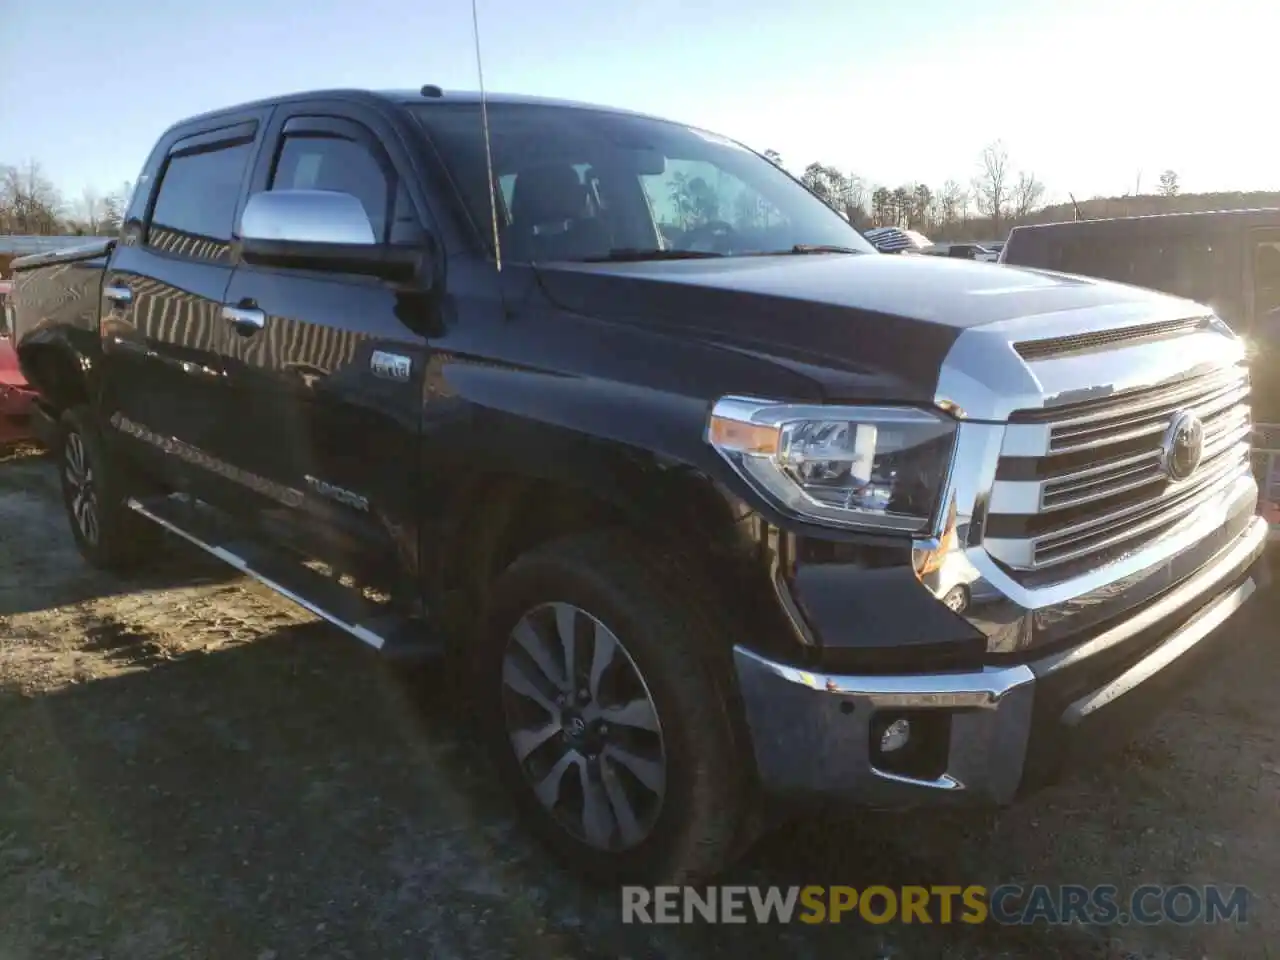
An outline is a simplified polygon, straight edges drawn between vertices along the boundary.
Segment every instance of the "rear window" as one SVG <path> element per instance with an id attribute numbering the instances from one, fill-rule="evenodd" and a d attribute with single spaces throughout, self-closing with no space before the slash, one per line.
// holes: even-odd
<path id="1" fill-rule="evenodd" d="M 214 260 L 226 258 L 242 182 L 251 154 L 251 143 L 242 142 L 170 157 L 162 175 L 148 233 L 148 245 L 173 253 Z"/>

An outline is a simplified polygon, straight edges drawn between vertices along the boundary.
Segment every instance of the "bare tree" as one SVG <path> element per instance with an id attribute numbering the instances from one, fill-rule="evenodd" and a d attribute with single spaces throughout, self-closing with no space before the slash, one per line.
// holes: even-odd
<path id="1" fill-rule="evenodd" d="M 929 228 L 930 216 L 934 201 L 933 193 L 925 183 L 916 183 L 912 189 L 911 203 L 909 217 L 909 226 L 922 232 L 927 232 Z"/>
<path id="2" fill-rule="evenodd" d="M 872 217 L 876 226 L 888 226 L 892 216 L 892 207 L 893 201 L 891 192 L 887 187 L 879 186 L 871 194 Z"/>
<path id="3" fill-rule="evenodd" d="M 940 196 L 938 192 L 934 191 L 931 195 L 926 219 L 934 232 L 940 234 L 945 231 L 945 220 Z"/>
<path id="4" fill-rule="evenodd" d="M 763 157 L 775 165 L 781 167 L 783 166 L 783 161 L 779 152 L 772 149 L 766 149 L 763 153 Z"/>
<path id="5" fill-rule="evenodd" d="M 0 162 L 0 234 L 13 232 L 13 199 L 11 195 L 10 183 L 17 176 L 15 168 Z"/>
<path id="6" fill-rule="evenodd" d="M 845 212 L 852 223 L 865 218 L 866 213 L 867 187 L 863 178 L 855 174 L 849 174 L 845 179 L 845 187 L 844 204 Z"/>
<path id="7" fill-rule="evenodd" d="M 1037 180 L 1034 174 L 1023 170 L 1019 175 L 1018 180 L 1013 189 L 1013 196 L 1012 207 L 1015 220 L 1023 220 L 1035 209 L 1041 205 L 1045 189 L 1043 183 Z"/>
<path id="8" fill-rule="evenodd" d="M 908 222 L 912 203 L 912 188 L 905 185 L 894 189 L 891 195 L 891 201 L 895 226 L 904 228 L 909 226 Z"/>
<path id="9" fill-rule="evenodd" d="M 836 208 L 839 185 L 833 181 L 832 172 L 839 178 L 839 172 L 819 162 L 809 163 L 802 173 L 800 178 L 807 188 L 831 207 Z"/>
<path id="10" fill-rule="evenodd" d="M 103 233 L 108 235 L 116 233 L 120 228 L 133 193 L 133 184 L 129 181 L 125 181 L 120 188 L 106 195 L 102 202 L 103 210 L 99 228 Z"/>
<path id="11" fill-rule="evenodd" d="M 948 227 L 960 219 L 961 203 L 965 192 L 958 182 L 953 179 L 949 179 L 943 183 L 937 196 L 940 218 L 943 225 Z"/>
<path id="12" fill-rule="evenodd" d="M 93 236 L 98 235 L 103 209 L 103 201 L 93 186 L 85 186 L 83 190 L 76 214 L 77 225 L 87 234 Z"/>
<path id="13" fill-rule="evenodd" d="M 1158 192 L 1161 196 L 1168 197 L 1176 196 L 1179 192 L 1178 174 L 1173 169 L 1167 169 L 1160 174 L 1159 181 Z"/>
<path id="14" fill-rule="evenodd" d="M 993 233 L 999 236 L 1001 222 L 1007 218 L 1010 201 L 1010 171 L 1007 150 L 1001 141 L 997 141 L 984 148 L 979 161 L 980 171 L 973 183 L 974 197 L 978 211 L 992 221 Z"/>
<path id="15" fill-rule="evenodd" d="M 59 220 L 62 209 L 62 200 L 57 190 L 44 174 L 39 163 L 33 159 L 18 167 L 0 167 L 0 233 L 48 235 L 56 233 L 60 227 Z"/>
<path id="16" fill-rule="evenodd" d="M 866 188 L 862 179 L 856 175 L 844 173 L 836 167 L 814 162 L 806 167 L 800 179 L 810 190 L 835 210 L 844 214 L 852 222 L 863 217 L 863 205 L 866 195 Z"/>

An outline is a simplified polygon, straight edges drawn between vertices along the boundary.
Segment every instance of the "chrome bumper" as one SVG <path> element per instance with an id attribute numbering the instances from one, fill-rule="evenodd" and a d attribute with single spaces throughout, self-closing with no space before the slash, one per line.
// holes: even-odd
<path id="1" fill-rule="evenodd" d="M 828 798 L 875 807 L 955 802 L 1003 804 L 1012 800 L 1025 779 L 1031 756 L 1043 752 L 1039 737 L 1081 730 L 1122 705 L 1141 705 L 1143 691 L 1161 686 L 1153 681 L 1174 676 L 1173 668 L 1214 647 L 1215 632 L 1266 579 L 1267 523 L 1255 516 L 1238 536 L 1197 572 L 1127 618 L 1066 649 L 1027 662 L 969 672 L 880 676 L 851 676 L 814 673 L 772 661 L 742 647 L 734 649 L 737 678 L 762 785 L 773 795 Z M 877 767 L 870 742 L 876 717 L 903 711 L 946 711 L 950 721 L 943 773 L 926 780 L 905 776 Z M 1116 664 L 1099 677 L 1097 665 Z"/>

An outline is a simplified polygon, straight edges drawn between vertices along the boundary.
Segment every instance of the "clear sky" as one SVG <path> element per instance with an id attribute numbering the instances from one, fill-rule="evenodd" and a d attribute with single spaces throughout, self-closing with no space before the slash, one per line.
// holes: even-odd
<path id="1" fill-rule="evenodd" d="M 1279 4 L 1265 0 L 947 0 L 478 0 L 488 89 L 566 97 L 647 111 L 719 131 L 760 149 L 777 148 L 791 170 L 818 159 L 883 184 L 972 179 L 982 145 L 1001 137 L 1015 166 L 1032 170 L 1047 186 L 1049 200 L 1132 191 L 1139 175 L 1149 191 L 1163 168 L 1176 169 L 1184 190 L 1280 188 Z M 0 163 L 36 158 L 71 200 L 86 183 L 105 191 L 134 176 L 154 138 L 168 123 L 195 112 L 276 93 L 322 86 L 476 88 L 469 0 L 0 0 Z"/>

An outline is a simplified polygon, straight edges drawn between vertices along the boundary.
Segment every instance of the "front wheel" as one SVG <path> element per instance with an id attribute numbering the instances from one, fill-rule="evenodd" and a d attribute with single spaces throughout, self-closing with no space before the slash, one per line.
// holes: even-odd
<path id="1" fill-rule="evenodd" d="M 494 584 L 480 652 L 480 696 L 489 743 L 508 786 L 537 834 L 560 858 L 582 873 L 609 881 L 674 882 L 717 873 L 734 855 L 748 803 L 748 776 L 728 706 L 723 637 L 704 612 L 697 592 L 663 575 L 661 562 L 627 536 L 609 533 L 573 537 L 543 546 L 518 559 Z"/>
<path id="2" fill-rule="evenodd" d="M 126 507 L 129 492 L 126 473 L 105 444 L 88 406 L 77 406 L 64 412 L 60 419 L 60 440 L 57 457 L 64 505 L 78 549 L 91 564 L 99 568 L 118 571 L 134 567 L 148 557 L 159 541 L 159 529 Z"/>

